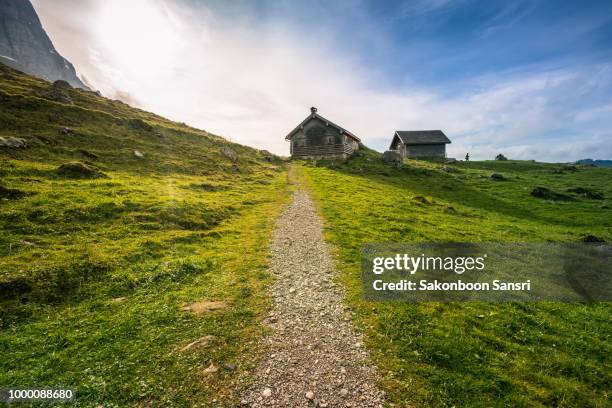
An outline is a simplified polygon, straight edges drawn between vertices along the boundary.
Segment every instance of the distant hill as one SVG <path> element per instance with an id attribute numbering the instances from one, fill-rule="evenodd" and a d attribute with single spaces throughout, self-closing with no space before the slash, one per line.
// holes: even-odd
<path id="1" fill-rule="evenodd" d="M 579 160 L 575 163 L 580 164 L 594 165 L 598 167 L 612 167 L 612 160 L 601 160 L 585 159 L 581 159 L 583 160 Z"/>
<path id="2" fill-rule="evenodd" d="M 0 62 L 24 72 L 52 82 L 56 80 L 65 80 L 73 86 L 84 89 L 88 89 L 86 85 L 79 79 L 72 64 L 58 53 L 43 27 L 35 10 L 29 0 L 1 0 L 0 5 Z"/>

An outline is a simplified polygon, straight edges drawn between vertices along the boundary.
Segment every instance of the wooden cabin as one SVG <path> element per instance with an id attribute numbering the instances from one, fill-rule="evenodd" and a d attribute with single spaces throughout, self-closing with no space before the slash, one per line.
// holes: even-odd
<path id="1" fill-rule="evenodd" d="M 311 107 L 311 114 L 284 138 L 290 142 L 290 153 L 293 158 L 308 159 L 345 159 L 350 156 L 359 149 L 360 139 L 350 132 L 321 116 L 317 112 L 317 108 Z"/>
<path id="2" fill-rule="evenodd" d="M 452 143 L 441 130 L 421 130 L 419 131 L 396 131 L 393 138 L 390 146 L 390 150 L 396 150 L 404 157 L 415 159 L 421 158 L 446 157 L 446 144 Z"/>

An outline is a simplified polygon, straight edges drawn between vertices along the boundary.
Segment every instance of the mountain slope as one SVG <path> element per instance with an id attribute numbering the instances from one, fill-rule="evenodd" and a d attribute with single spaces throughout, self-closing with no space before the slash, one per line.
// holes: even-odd
<path id="1" fill-rule="evenodd" d="M 0 387 L 62 384 L 74 388 L 80 406 L 211 406 L 213 400 L 227 407 L 237 404 L 242 380 L 258 353 L 252 340 L 262 332 L 258 320 L 268 304 L 262 288 L 267 281 L 267 251 L 274 220 L 288 197 L 285 166 L 276 157 L 96 95 L 92 92 L 49 83 L 0 65 L 0 140 L 23 139 L 28 147 L 0 147 L 0 351 Z M 205 371 L 211 365 L 220 369 L 217 373 Z"/>
<path id="2" fill-rule="evenodd" d="M 84 89 L 88 89 L 77 76 L 73 65 L 58 53 L 45 31 L 34 9 L 29 0 L 1 0 L 0 5 L 0 62 L 24 72 L 52 82 L 56 80 L 65 80 L 73 86 Z"/>

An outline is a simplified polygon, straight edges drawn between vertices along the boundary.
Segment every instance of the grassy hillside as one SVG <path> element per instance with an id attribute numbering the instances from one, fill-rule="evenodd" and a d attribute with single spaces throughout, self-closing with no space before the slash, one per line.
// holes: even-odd
<path id="1" fill-rule="evenodd" d="M 405 169 L 397 170 L 382 165 L 374 152 L 367 150 L 345 163 L 305 163 L 299 168 L 311 188 L 326 222 L 326 237 L 334 244 L 342 281 L 349 289 L 349 303 L 355 313 L 356 322 L 365 330 L 376 361 L 383 375 L 382 385 L 389 393 L 389 401 L 397 406 L 467 406 L 472 407 L 515 406 L 608 407 L 612 377 L 611 355 L 612 311 L 610 304 L 510 303 L 446 303 L 414 304 L 365 302 L 360 297 L 360 244 L 372 242 L 479 241 L 577 241 L 588 235 L 612 241 L 612 170 L 517 161 L 495 162 L 464 162 L 444 168 L 442 164 L 408 160 Z M 530 193 L 538 185 L 560 195 L 552 199 L 534 198 Z M 604 199 L 595 199 L 567 191 L 577 186 L 604 195 Z M 489 177 L 495 171 L 506 179 L 498 182 Z"/>
<path id="2" fill-rule="evenodd" d="M 0 65 L 0 138 L 23 137 L 28 148 L 0 148 L 0 370 L 0 387 L 64 386 L 73 388 L 82 407 L 104 402 L 109 406 L 185 406 L 225 404 L 237 401 L 245 374 L 257 355 L 253 340 L 260 332 L 257 320 L 268 304 L 261 288 L 266 282 L 267 248 L 275 216 L 289 197 L 284 164 L 266 154 L 88 92 L 49 84 Z"/>
<path id="3" fill-rule="evenodd" d="M 275 157 L 88 92 L 49 84 L 0 65 L 0 141 L 13 137 L 24 139 L 27 147 L 0 148 L 0 387 L 74 387 L 80 406 L 235 406 L 259 352 L 254 343 L 261 330 L 258 322 L 269 304 L 263 288 L 270 281 L 266 272 L 268 245 L 275 217 L 290 197 L 285 166 Z M 461 303 L 397 304 L 363 302 L 360 297 L 359 262 L 362 242 L 477 241 L 577 241 L 589 236 L 612 241 L 612 169 L 512 161 L 459 163 L 446 168 L 436 163 L 409 161 L 401 171 L 383 165 L 375 153 L 366 149 L 345 163 L 295 163 L 295 173 L 309 185 L 325 219 L 327 239 L 334 245 L 337 263 L 357 322 L 365 331 L 392 406 L 608 406 L 612 369 L 610 361 L 611 309 L 609 304 L 514 303 L 510 304 Z M 535 186 L 547 187 L 544 199 L 529 195 Z M 505 180 L 490 179 L 492 172 L 500 173 Z"/>

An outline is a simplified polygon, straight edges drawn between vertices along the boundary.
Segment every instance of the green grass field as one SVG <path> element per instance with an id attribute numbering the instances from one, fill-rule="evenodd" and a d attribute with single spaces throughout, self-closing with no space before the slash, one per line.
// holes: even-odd
<path id="1" fill-rule="evenodd" d="M 289 197 L 284 164 L 253 150 L 83 91 L 67 90 L 74 105 L 58 103 L 42 96 L 50 85 L 2 67 L 0 82 L 0 136 L 26 138 L 28 149 L 0 149 L 0 186 L 20 193 L 18 199 L 5 193 L 0 202 L 0 387 L 72 387 L 81 406 L 135 406 L 190 406 L 231 405 L 239 399 L 241 389 L 259 352 L 254 341 L 263 332 L 258 322 L 269 305 L 263 287 L 267 282 L 267 249 L 275 218 Z M 106 178 L 75 178 L 57 173 L 56 169 L 64 163 L 77 161 L 96 167 Z M 181 307 L 195 301 L 224 301 L 227 307 L 198 315 Z M 183 346 L 207 336 L 210 340 L 181 352 Z M 234 161 L 222 154 L 221 149 L 230 147 L 239 157 Z M 219 369 L 216 373 L 204 372 L 212 364 Z M 135 156 L 136 149 L 145 157 Z"/>
<path id="2" fill-rule="evenodd" d="M 454 173 L 443 172 L 441 164 L 408 160 L 405 169 L 397 170 L 381 165 L 375 153 L 366 151 L 345 163 L 305 163 L 299 168 L 312 191 L 326 223 L 326 237 L 334 245 L 342 282 L 349 288 L 348 302 L 356 314 L 356 323 L 364 329 L 382 375 L 381 384 L 389 393 L 389 402 L 398 406 L 450 406 L 465 407 L 518 406 L 609 407 L 611 377 L 611 304 L 511 303 L 424 303 L 418 304 L 365 302 L 361 299 L 360 274 L 360 250 L 362 243 L 391 242 L 577 241 L 588 234 L 608 241 L 612 239 L 612 170 L 584 167 L 564 169 L 561 165 L 514 161 L 500 162 L 463 162 L 453 166 Z M 529 195 L 536 185 L 571 196 L 573 200 L 546 200 Z M 578 185 L 604 194 L 604 200 L 578 197 L 565 191 Z M 494 181 L 489 177 L 492 172 L 502 173 L 506 181 Z"/>
<path id="3" fill-rule="evenodd" d="M 0 149 L 0 387 L 69 387 L 77 390 L 77 406 L 236 406 L 260 354 L 256 340 L 265 332 L 260 322 L 269 306 L 268 247 L 276 217 L 291 197 L 286 164 L 278 158 L 85 91 L 61 89 L 0 65 L 0 137 L 23 137 L 29 147 Z M 459 163 L 452 174 L 443 171 L 440 163 L 410 161 L 402 171 L 382 165 L 377 154 L 367 149 L 345 163 L 293 163 L 293 175 L 310 187 L 326 223 L 326 237 L 333 245 L 342 283 L 347 286 L 356 324 L 364 330 L 391 406 L 518 406 L 609 407 L 611 311 L 609 304 L 513 303 L 390 304 L 363 302 L 360 297 L 359 266 L 361 244 L 372 242 L 481 241 L 577 241 L 588 235 L 612 240 L 612 170 L 515 161 Z M 219 309 L 198 313 L 183 309 L 194 302 L 222 302 Z M 529 195 L 535 185 L 562 195 L 548 200 Z M 603 195 L 603 199 L 589 198 L 566 190 L 577 186 Z M 492 171 L 504 174 L 505 181 L 490 180 Z M 73 171 L 57 170 L 71 162 Z"/>

